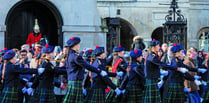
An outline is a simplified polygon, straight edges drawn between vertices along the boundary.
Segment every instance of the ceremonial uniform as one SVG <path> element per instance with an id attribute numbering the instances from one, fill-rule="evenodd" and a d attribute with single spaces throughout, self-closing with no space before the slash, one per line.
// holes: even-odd
<path id="1" fill-rule="evenodd" d="M 33 97 L 31 98 L 30 103 L 56 103 L 56 100 L 55 95 L 53 89 L 54 91 L 54 84 L 53 86 L 54 81 L 54 77 L 56 73 L 59 74 L 67 74 L 66 69 L 65 67 L 61 68 L 57 67 L 54 67 L 52 63 L 50 61 L 50 57 L 48 57 L 44 59 L 41 65 L 42 68 L 45 68 L 45 70 L 43 74 L 39 75 L 37 79 L 35 79 L 34 84 L 32 86 L 33 89 L 37 88 L 36 89 Z M 42 49 L 42 53 L 46 53 L 46 56 L 53 52 L 53 46 L 48 45 L 44 45 L 46 46 Z"/>
<path id="2" fill-rule="evenodd" d="M 68 60 L 68 67 L 67 71 L 68 79 L 68 89 L 67 93 L 63 102 L 66 103 L 82 103 L 84 101 L 82 97 L 83 97 L 82 92 L 82 81 L 83 83 L 85 69 L 84 68 L 88 69 L 88 70 L 99 74 L 101 71 L 98 69 L 92 66 L 85 61 L 82 56 L 79 55 L 75 50 L 71 49 L 69 53 Z M 78 37 L 71 37 L 67 42 L 67 46 L 71 47 L 70 48 L 80 43 L 80 38 Z"/>
<path id="3" fill-rule="evenodd" d="M 134 50 L 137 52 L 133 53 L 131 53 L 135 51 L 133 51 L 130 53 L 134 55 L 129 55 L 133 58 L 135 58 L 134 60 L 132 60 L 130 71 L 128 72 L 120 88 L 122 89 L 126 89 L 126 93 L 124 94 L 122 99 L 121 102 L 124 103 L 139 103 L 143 100 L 142 99 L 143 92 L 145 79 L 144 72 L 144 64 L 139 62 L 140 61 L 136 61 L 136 58 L 138 58 L 140 56 L 142 56 L 142 51 L 140 50 Z M 136 55 L 138 54 L 138 56 L 134 56 Z"/>
<path id="4" fill-rule="evenodd" d="M 33 45 L 37 42 L 39 42 L 42 36 L 42 34 L 40 33 L 36 34 L 33 32 L 34 33 L 30 33 L 28 36 L 28 40 L 27 38 L 26 44 L 28 44 L 31 48 L 33 43 Z"/>
<path id="5" fill-rule="evenodd" d="M 194 81 L 195 80 L 193 76 L 192 76 L 188 73 L 184 73 L 184 74 L 178 71 L 172 71 L 174 70 L 168 72 L 171 74 L 169 74 L 168 81 L 168 91 L 164 91 L 164 98 L 163 102 L 166 103 L 174 103 L 172 102 L 177 103 L 177 102 L 180 103 L 184 103 L 186 100 L 186 96 L 184 92 L 184 80 L 186 79 L 192 81 Z M 175 57 L 174 56 L 171 62 L 172 67 L 173 66 L 180 67 L 184 67 L 190 69 L 188 70 L 198 71 L 195 68 L 189 67 L 183 64 L 182 60 L 179 59 Z"/>
<path id="6" fill-rule="evenodd" d="M 31 98 L 30 103 L 56 103 L 56 100 L 54 92 L 54 75 L 57 74 L 67 74 L 65 67 L 61 68 L 57 67 L 55 67 L 51 64 L 49 60 L 44 60 L 41 66 L 43 68 L 45 68 L 45 70 L 43 74 L 37 77 L 36 81 L 34 81 L 34 85 L 31 87 L 35 89 L 34 95 Z"/>
<path id="7" fill-rule="evenodd" d="M 147 73 L 146 79 L 143 99 L 143 103 L 161 103 L 161 99 L 160 94 L 158 87 L 158 81 L 160 77 L 160 67 L 162 67 L 164 69 L 171 69 L 175 70 L 178 69 L 172 66 L 170 66 L 164 63 L 159 60 L 157 54 L 153 52 L 150 52 L 148 57 L 146 61 L 146 75 Z M 156 40 L 154 40 L 150 42 L 149 46 L 151 46 L 152 47 L 160 44 L 160 42 Z"/>
<path id="8" fill-rule="evenodd" d="M 163 102 L 166 103 L 184 103 L 186 101 L 186 97 L 184 91 L 184 83 L 185 79 L 192 81 L 196 80 L 195 79 L 194 77 L 187 72 L 185 73 L 180 72 L 180 71 L 171 70 L 169 71 L 168 84 L 168 91 L 164 91 L 164 97 Z M 191 71 L 196 72 L 197 72 L 197 69 L 192 67 L 190 67 L 184 64 L 183 61 L 176 57 L 173 57 L 171 63 L 171 65 L 177 68 L 180 67 L 186 68 Z M 179 52 L 184 49 L 183 48 L 180 44 L 174 44 L 174 45 L 171 49 L 171 51 L 174 53 Z"/>
<path id="9" fill-rule="evenodd" d="M 95 73 L 93 73 L 91 74 L 92 78 L 93 82 L 92 80 L 91 93 L 91 95 L 89 100 L 88 103 L 105 103 L 105 90 L 107 87 L 107 85 L 111 87 L 113 90 L 117 88 L 116 87 L 109 79 L 109 81 L 102 79 L 105 78 L 109 78 L 108 76 L 104 77 L 101 76 Z M 107 72 L 107 70 L 105 66 L 106 66 L 104 61 L 100 59 L 97 58 L 92 65 L 92 66 L 97 67 Z M 109 76 L 116 76 L 116 73 L 108 73 Z"/>
<path id="10" fill-rule="evenodd" d="M 18 88 L 19 74 L 33 74 L 37 73 L 37 69 L 20 69 L 19 66 L 17 66 L 11 63 L 12 62 L 7 62 L 7 63 L 5 67 L 4 69 L 2 65 L 1 68 L 1 72 L 0 74 L 1 78 L 1 82 L 2 82 L 4 87 L 1 96 L 0 94 L 0 99 L 1 103 L 17 103 L 18 101 Z M 15 55 L 15 52 L 11 50 L 9 50 L 3 57 L 4 60 L 8 60 L 12 59 Z"/>

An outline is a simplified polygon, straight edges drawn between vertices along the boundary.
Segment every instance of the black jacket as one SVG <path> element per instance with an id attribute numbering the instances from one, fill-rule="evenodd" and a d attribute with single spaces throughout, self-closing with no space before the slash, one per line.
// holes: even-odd
<path id="1" fill-rule="evenodd" d="M 83 81 L 84 77 L 85 70 L 84 68 L 88 69 L 90 71 L 97 73 L 97 74 L 101 72 L 100 71 L 99 69 L 92 66 L 85 61 L 82 56 L 79 55 L 76 51 L 72 50 L 71 49 L 69 54 L 68 61 L 68 67 L 67 72 L 68 76 L 68 80 L 75 81 Z"/>
<path id="2" fill-rule="evenodd" d="M 164 70 L 165 69 L 177 70 L 177 67 L 172 66 L 168 65 L 165 63 L 161 62 L 158 58 L 157 54 L 153 53 L 155 52 L 150 52 L 148 57 L 146 61 L 146 73 L 147 71 L 146 75 L 147 74 L 146 78 L 151 79 L 153 79 L 158 80 L 160 77 L 160 68 L 161 66 Z"/>
<path id="3" fill-rule="evenodd" d="M 3 83 L 4 87 L 18 87 L 19 79 L 20 81 L 19 74 L 35 74 L 37 73 L 37 69 L 31 69 L 27 68 L 23 69 L 19 68 L 19 66 L 15 65 L 10 62 L 9 61 L 6 65 L 4 77 L 4 81 Z M 0 70 L 0 76 L 2 77 L 3 64 L 2 63 Z"/>
<path id="4" fill-rule="evenodd" d="M 145 82 L 144 69 L 144 65 L 142 64 L 137 64 L 137 62 L 132 62 L 130 71 L 129 72 L 125 77 L 125 78 L 122 83 L 120 87 L 121 89 L 125 89 L 125 87 L 134 86 L 138 86 L 143 89 Z"/>
<path id="5" fill-rule="evenodd" d="M 43 88 L 52 89 L 54 88 L 54 78 L 55 74 L 67 74 L 66 69 L 65 67 L 59 68 L 61 67 L 55 67 L 49 62 L 51 61 L 45 60 L 44 60 L 41 66 L 43 68 L 45 68 L 45 70 L 41 75 L 37 76 L 37 77 L 34 82 L 32 88 L 37 88 L 35 87 L 39 88 Z"/>

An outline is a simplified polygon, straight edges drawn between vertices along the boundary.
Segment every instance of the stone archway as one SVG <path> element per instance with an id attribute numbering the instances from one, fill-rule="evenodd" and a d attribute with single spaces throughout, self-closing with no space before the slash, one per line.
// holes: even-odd
<path id="1" fill-rule="evenodd" d="M 19 48 L 21 45 L 26 43 L 27 37 L 29 33 L 33 31 L 34 21 L 37 17 L 39 24 L 41 33 L 48 38 L 50 46 L 51 45 L 63 45 L 62 42 L 63 39 L 62 34 L 62 27 L 63 23 L 61 15 L 55 6 L 50 2 L 46 0 L 25 0 L 17 3 L 12 7 L 7 15 L 6 21 L 5 23 L 7 27 L 6 31 L 5 42 L 5 47 L 10 48 Z"/>
<path id="2" fill-rule="evenodd" d="M 155 29 L 152 33 L 151 38 L 154 39 L 159 40 L 162 44 L 163 42 L 163 27 L 159 27 Z"/>
<path id="3" fill-rule="evenodd" d="M 137 35 L 137 33 L 135 29 L 129 22 L 124 19 L 120 18 L 106 18 L 107 22 L 108 29 L 107 36 L 107 50 L 108 52 L 112 52 L 112 51 L 114 47 L 114 46 L 121 45 L 126 48 L 126 51 L 130 51 L 131 49 L 131 45 L 133 41 L 133 37 Z"/>

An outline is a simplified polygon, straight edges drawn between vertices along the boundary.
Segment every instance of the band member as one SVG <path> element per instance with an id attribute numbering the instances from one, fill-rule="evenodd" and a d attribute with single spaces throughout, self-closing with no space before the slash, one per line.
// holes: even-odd
<path id="1" fill-rule="evenodd" d="M 200 77 L 196 76 L 193 76 L 191 75 L 187 72 L 188 70 L 196 72 L 198 71 L 201 72 L 206 72 L 206 70 L 202 69 L 197 69 L 192 67 L 186 66 L 188 65 L 183 64 L 183 60 L 185 57 L 185 56 L 183 52 L 183 46 L 179 44 L 173 44 L 175 45 L 171 48 L 172 54 L 173 52 L 174 57 L 172 58 L 171 65 L 177 67 L 179 69 L 184 68 L 185 70 L 181 69 L 183 70 L 178 71 L 170 70 L 169 73 L 170 73 L 168 79 L 168 91 L 166 91 L 164 92 L 168 92 L 164 94 L 164 98 L 163 102 L 166 103 L 171 103 L 175 101 L 176 102 L 181 103 L 185 103 L 186 101 L 186 97 L 184 91 L 184 83 L 185 79 L 192 81 L 197 85 L 199 85 L 202 83 L 198 80 L 196 80 Z"/>
<path id="2" fill-rule="evenodd" d="M 67 74 L 66 69 L 65 67 L 59 68 L 61 67 L 55 67 L 51 62 L 53 55 L 53 51 L 54 47 L 49 45 L 45 45 L 45 46 L 42 50 L 42 55 L 44 55 L 43 58 L 44 56 L 41 66 L 43 68 L 45 68 L 45 70 L 43 74 L 38 76 L 37 77 L 33 83 L 32 88 L 29 88 L 29 94 L 33 92 L 33 89 L 36 89 L 34 93 L 34 96 L 31 97 L 30 103 L 55 103 L 57 102 L 56 99 L 54 92 L 54 84 L 53 86 L 54 80 L 54 75 L 57 74 Z"/>
<path id="3" fill-rule="evenodd" d="M 106 64 L 106 56 L 104 47 L 102 47 L 96 46 L 96 48 L 92 54 L 96 57 L 96 58 L 93 63 L 92 66 L 96 67 L 104 71 L 108 72 L 108 75 L 104 77 L 101 76 L 97 74 L 92 72 L 91 74 L 92 78 L 91 95 L 89 101 L 88 99 L 88 103 L 105 103 L 105 90 L 107 86 L 107 85 L 111 87 L 116 93 L 116 94 L 120 94 L 121 92 L 117 87 L 116 89 L 116 85 L 112 83 L 110 79 L 109 80 L 109 76 L 117 76 L 117 73 L 111 73 L 107 71 Z M 104 79 L 105 78 L 107 79 Z"/>
<path id="4" fill-rule="evenodd" d="M 85 100 L 83 100 L 82 89 L 82 83 L 84 78 L 85 68 L 90 71 L 94 72 L 102 76 L 106 76 L 107 74 L 106 72 L 101 70 L 98 68 L 92 66 L 86 62 L 83 58 L 78 52 L 80 48 L 80 38 L 78 37 L 71 37 L 67 42 L 67 46 L 69 47 L 68 60 L 68 67 L 67 71 L 68 77 L 68 89 L 67 93 L 63 102 L 66 103 L 81 103 Z"/>
<path id="5" fill-rule="evenodd" d="M 126 93 L 124 94 L 121 102 L 126 103 L 140 103 L 142 101 L 142 97 L 143 93 L 145 79 L 144 72 L 144 64 L 142 62 L 142 52 L 143 51 L 135 49 L 137 50 L 132 50 L 130 54 L 131 60 L 131 64 L 130 62 L 131 67 L 129 71 L 129 73 L 127 73 L 123 82 L 122 83 L 120 88 L 122 89 L 126 89 Z"/>
<path id="6" fill-rule="evenodd" d="M 19 79 L 19 74 L 32 74 L 39 73 L 39 74 L 43 73 L 44 69 L 43 68 L 35 69 L 20 69 L 18 65 L 17 67 L 15 64 L 17 59 L 13 50 L 10 50 L 6 52 L 3 57 L 4 61 L 3 65 L 0 68 L 1 83 L 3 84 L 3 90 L 1 96 L 0 94 L 0 99 L 1 103 L 11 103 L 18 102 L 18 89 L 17 87 Z"/>
<path id="7" fill-rule="evenodd" d="M 36 18 L 35 20 L 35 24 L 33 30 L 33 32 L 29 34 L 27 39 L 26 44 L 30 44 L 28 45 L 33 48 L 36 42 L 39 42 L 42 36 L 41 32 L 40 34 L 40 29 L 38 24 L 38 20 Z"/>
<path id="8" fill-rule="evenodd" d="M 145 89 L 143 99 L 143 103 L 159 103 L 161 102 L 161 98 L 158 86 L 158 81 L 160 77 L 160 67 L 163 67 L 161 68 L 166 69 L 177 70 L 177 67 L 171 66 L 168 65 L 160 61 L 157 55 L 158 50 L 159 52 L 160 46 L 159 47 L 160 43 L 158 40 L 157 40 L 153 39 L 153 40 L 149 42 L 150 52 L 148 57 L 146 61 L 146 76 Z"/>
<path id="9" fill-rule="evenodd" d="M 125 48 L 121 47 L 121 45 L 114 47 L 114 51 L 113 49 L 114 53 L 113 62 L 113 67 L 112 71 L 113 73 L 118 72 L 123 72 L 123 76 L 119 78 L 118 79 L 118 83 L 117 84 L 118 86 L 121 85 L 122 79 L 123 81 L 125 74 L 126 76 L 126 71 L 128 64 L 124 58 L 123 55 L 124 57 L 124 52 Z"/>

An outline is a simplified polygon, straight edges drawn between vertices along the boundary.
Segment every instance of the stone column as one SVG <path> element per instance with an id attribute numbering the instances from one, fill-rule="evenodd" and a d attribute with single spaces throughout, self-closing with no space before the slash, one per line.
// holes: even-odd
<path id="1" fill-rule="evenodd" d="M 103 46 L 107 47 L 106 46 L 106 33 L 102 32 L 100 28 L 101 24 L 101 17 L 100 17 L 97 9 L 96 0 L 69 0 L 65 3 L 67 3 L 67 7 L 64 8 L 68 9 L 61 15 L 65 15 L 64 20 L 64 24 L 62 28 L 63 34 L 63 44 L 66 44 L 66 41 L 73 36 L 79 36 L 81 39 L 81 49 L 79 50 L 83 50 L 85 48 L 92 48 L 94 49 L 96 45 Z"/>

